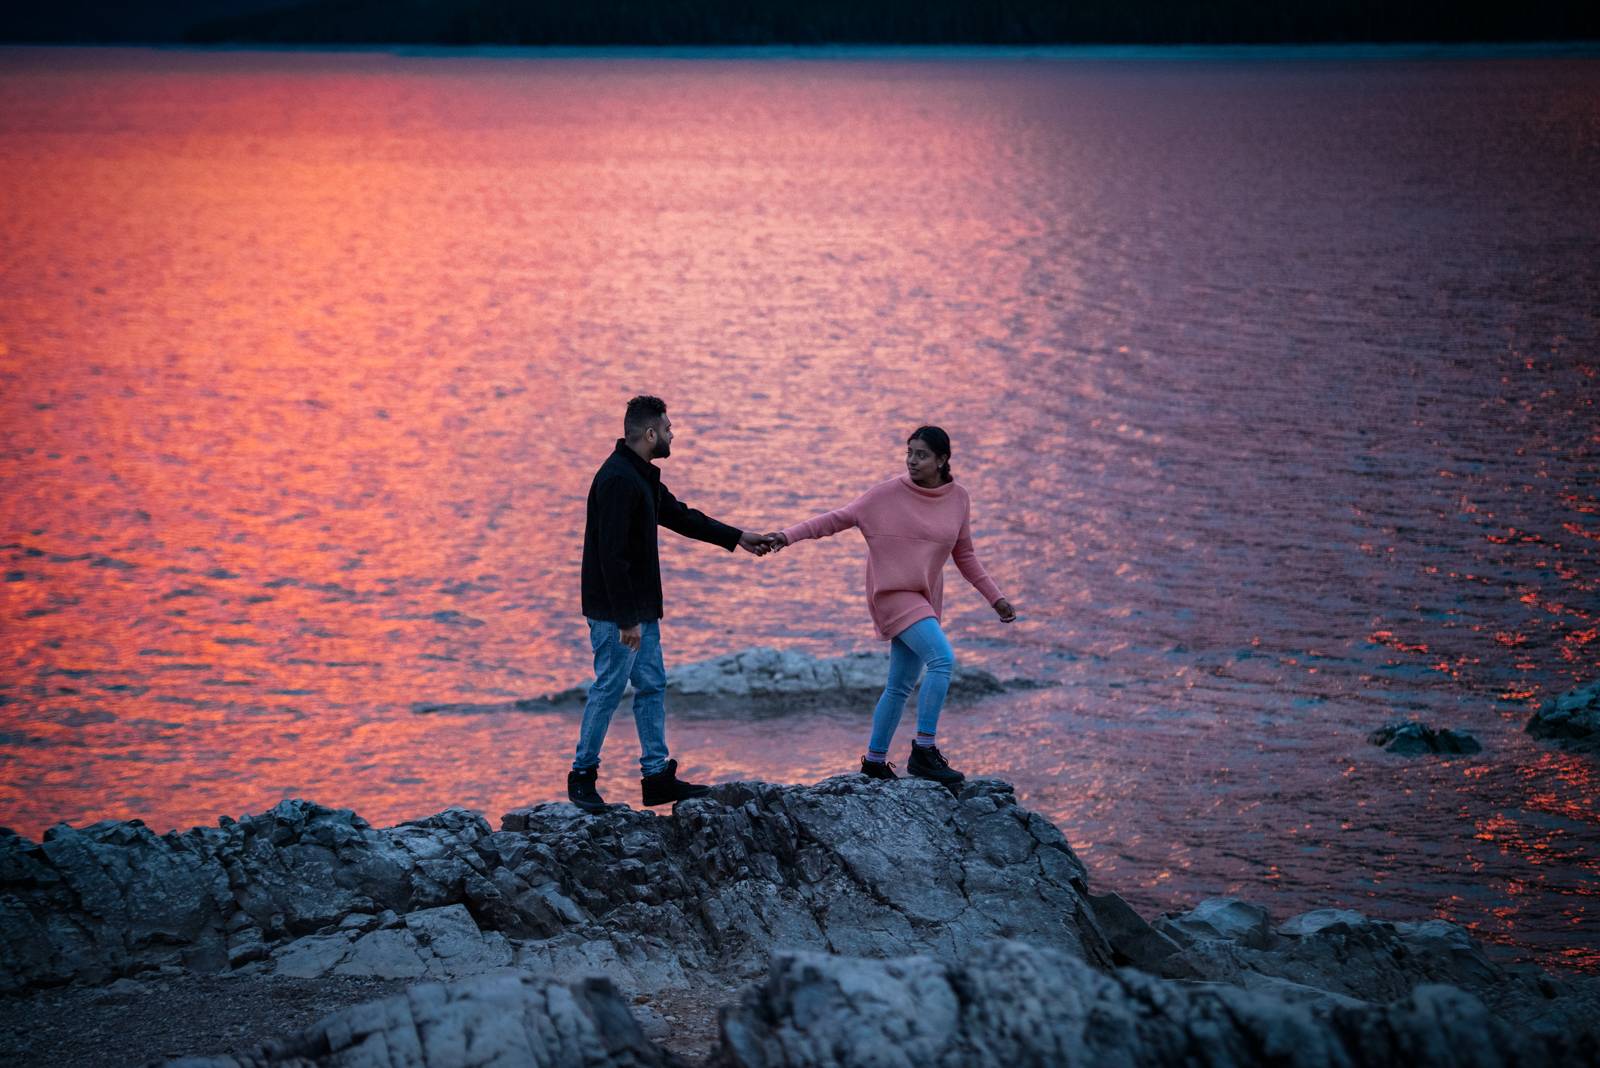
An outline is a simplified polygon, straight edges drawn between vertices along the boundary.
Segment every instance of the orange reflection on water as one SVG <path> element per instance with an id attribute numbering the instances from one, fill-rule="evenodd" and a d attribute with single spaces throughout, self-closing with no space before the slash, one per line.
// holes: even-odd
<path id="1" fill-rule="evenodd" d="M 575 723 L 417 719 L 412 704 L 521 698 L 583 680 L 588 667 L 576 577 L 586 481 L 610 447 L 622 400 L 643 388 L 667 393 L 682 433 L 666 478 L 684 500 L 731 522 L 764 530 L 842 503 L 897 468 L 903 428 L 926 420 L 926 392 L 894 375 L 906 348 L 863 360 L 886 337 L 910 338 L 913 353 L 966 336 L 900 288 L 967 300 L 1015 283 L 1016 257 L 967 254 L 956 286 L 928 239 L 962 249 L 993 242 L 1006 212 L 990 195 L 992 130 L 953 122 L 943 88 L 909 80 L 888 94 L 852 79 L 768 81 L 765 66 L 717 65 L 661 94 L 658 65 L 623 62 L 520 66 L 347 57 L 194 55 L 152 65 L 114 51 L 13 72 L 27 91 L 28 122 L 8 128 L 0 176 L 15 191 L 6 264 L 26 283 L 4 310 L 6 536 L 21 561 L 4 587 L 17 677 L 37 679 L 2 713 L 14 739 L 6 818 L 35 833 L 50 821 L 135 816 L 174 826 L 301 793 L 394 820 L 449 803 L 495 806 L 558 793 Z M 670 664 L 776 639 L 828 655 L 873 645 L 860 595 L 861 545 L 841 540 L 760 564 L 664 535 Z M 839 770 L 859 740 L 800 761 L 718 758 L 704 769 L 801 777 Z M 942 388 L 975 396 L 996 378 L 998 356 L 941 351 Z M 1001 445 L 980 410 L 941 418 L 973 452 Z M 770 479 L 773 457 L 805 454 L 812 476 L 799 493 Z M 903 208 L 909 187 L 943 206 L 934 214 Z M 820 322 L 816 310 L 840 287 L 853 297 Z M 961 163 L 932 178 L 919 153 Z M 628 727 L 607 766 L 626 765 Z"/>
<path id="2" fill-rule="evenodd" d="M 1164 79 L 1111 79 L 1046 63 L 686 62 L 94 50 L 0 67 L 5 299 L 0 321 L 0 536 L 5 547 L 4 820 L 35 836 L 52 821 L 138 816 L 165 830 L 303 795 L 388 823 L 460 803 L 488 813 L 561 796 L 577 714 L 415 715 L 416 704 L 507 702 L 584 681 L 589 657 L 576 588 L 584 493 L 631 393 L 666 394 L 682 436 L 664 477 L 686 502 L 742 526 L 766 530 L 838 505 L 894 472 L 907 428 L 931 420 L 952 430 L 985 564 L 1025 613 L 1009 630 L 951 575 L 949 628 L 961 658 L 1061 686 L 947 712 L 952 749 L 969 773 L 1005 776 L 1148 913 L 1230 887 L 1309 907 L 1337 893 L 1426 910 L 1455 872 L 1460 805 L 1577 823 L 1482 828 L 1525 886 L 1583 869 L 1578 855 L 1548 860 L 1592 828 L 1593 780 L 1518 753 L 1528 780 L 1391 766 L 1360 747 L 1378 711 L 1497 691 L 1531 696 L 1576 675 L 1594 643 L 1587 625 L 1555 646 L 1526 617 L 1566 626 L 1582 616 L 1590 558 L 1544 533 L 1528 598 L 1505 611 L 1497 554 L 1526 548 L 1526 517 L 1499 543 L 1435 526 L 1407 536 L 1392 525 L 1439 464 L 1480 520 L 1531 500 L 1593 515 L 1572 463 L 1496 495 L 1480 474 L 1513 455 L 1475 437 L 1498 394 L 1458 381 L 1431 410 L 1460 395 L 1472 458 L 1394 437 L 1416 405 L 1389 387 L 1394 355 L 1363 340 L 1392 333 L 1370 311 L 1297 321 L 1295 307 L 1365 289 L 1376 265 L 1324 254 L 1361 214 L 1341 210 L 1295 262 L 1354 276 L 1294 279 L 1290 303 L 1207 269 L 1209 251 L 1262 242 L 1222 267 L 1276 260 L 1287 231 L 1206 233 L 1237 198 L 1271 209 L 1250 183 L 1289 164 L 1206 175 L 1191 163 L 1241 158 L 1286 111 L 1273 102 L 1238 140 L 1179 151 L 1200 124 L 1236 114 Z M 874 648 L 861 599 L 862 545 L 853 534 L 758 561 L 663 535 L 668 667 L 763 643 L 823 656 Z M 871 707 L 748 721 L 672 715 L 668 734 L 689 778 L 809 781 L 856 766 Z M 1519 635 L 1517 668 L 1540 674 L 1507 688 L 1492 651 L 1408 609 L 1462 598 L 1496 632 Z M 615 800 L 637 800 L 637 746 L 625 704 L 608 739 L 601 787 Z M 1283 324 L 1340 362 L 1283 375 Z M 1380 385 L 1330 415 L 1327 388 L 1355 367 Z M 1358 470 L 1327 460 L 1354 425 L 1371 432 Z M 1359 529 L 1330 528 L 1319 502 L 1360 497 Z M 1267 499 L 1283 504 L 1268 548 L 1256 517 Z M 1314 223 L 1296 192 L 1286 216 Z"/>

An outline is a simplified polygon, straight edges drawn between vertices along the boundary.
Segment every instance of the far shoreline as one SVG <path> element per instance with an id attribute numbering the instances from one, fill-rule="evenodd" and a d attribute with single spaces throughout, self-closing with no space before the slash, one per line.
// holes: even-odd
<path id="1" fill-rule="evenodd" d="M 1176 63 L 1318 62 L 1600 58 L 1600 39 L 1579 41 L 1298 43 L 1292 44 L 1069 44 L 1033 45 L 920 44 L 624 45 L 459 45 L 391 43 L 279 43 L 269 42 L 207 43 L 163 42 L 0 42 L 0 57 L 24 53 L 53 54 L 68 52 L 222 55 L 285 55 L 514 60 L 541 59 L 720 60 L 782 60 L 844 62 L 901 61 L 968 61 L 985 60 L 1111 63 L 1171 62 Z"/>

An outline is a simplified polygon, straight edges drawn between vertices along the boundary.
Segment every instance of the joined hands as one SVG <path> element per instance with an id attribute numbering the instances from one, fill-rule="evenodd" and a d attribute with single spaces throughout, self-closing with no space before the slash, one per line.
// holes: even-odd
<path id="1" fill-rule="evenodd" d="M 781 534 L 756 534 L 749 532 L 742 532 L 738 543 L 739 547 L 760 557 L 775 551 L 787 544 L 782 538 Z"/>
<path id="2" fill-rule="evenodd" d="M 758 556 L 762 556 L 780 551 L 790 543 L 781 532 L 771 532 L 759 535 L 746 532 L 741 535 L 739 546 Z M 1013 623 L 1017 618 L 1017 613 L 1007 598 L 1002 597 L 994 602 L 992 607 L 1001 621 L 1005 623 Z"/>

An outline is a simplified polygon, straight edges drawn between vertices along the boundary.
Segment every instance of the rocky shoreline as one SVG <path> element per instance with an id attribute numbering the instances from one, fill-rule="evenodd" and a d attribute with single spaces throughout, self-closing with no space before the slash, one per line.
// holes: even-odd
<path id="1" fill-rule="evenodd" d="M 664 816 L 619 807 L 594 817 L 557 802 L 507 812 L 498 828 L 460 808 L 379 830 L 352 813 L 295 800 L 221 826 L 157 836 L 136 821 L 54 828 L 39 842 L 0 832 L 0 1055 L 10 1063 L 132 1063 L 184 1054 L 213 1054 L 195 1065 L 717 1064 L 740 1065 L 1171 1063 L 1189 1057 L 1215 1064 L 1455 1063 L 1470 1048 L 1477 1064 L 1594 1064 L 1600 1056 L 1600 977 L 1561 977 L 1492 961 L 1464 929 L 1438 920 L 1394 924 L 1328 908 L 1274 922 L 1263 908 L 1225 898 L 1147 923 L 1114 894 L 1092 893 L 1084 867 L 1060 832 L 995 779 L 968 782 L 958 796 L 916 779 L 884 784 L 850 774 L 807 786 L 730 782 Z"/>

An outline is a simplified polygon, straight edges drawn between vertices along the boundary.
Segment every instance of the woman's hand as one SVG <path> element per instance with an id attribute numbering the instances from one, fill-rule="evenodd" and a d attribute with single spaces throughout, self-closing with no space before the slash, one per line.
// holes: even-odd
<path id="1" fill-rule="evenodd" d="M 771 547 L 771 552 L 778 552 L 789 544 L 787 538 L 780 532 L 771 532 L 763 536 Z"/>
<path id="2" fill-rule="evenodd" d="M 1009 623 L 1013 622 L 1016 618 L 1016 613 L 1009 601 L 1003 597 L 993 603 L 993 607 L 1002 622 Z"/>
<path id="3" fill-rule="evenodd" d="M 757 535 L 747 531 L 741 533 L 737 546 L 757 556 L 763 556 L 776 549 L 769 535 Z"/>

